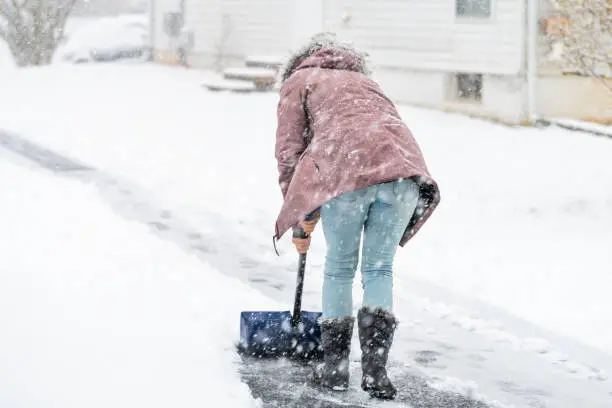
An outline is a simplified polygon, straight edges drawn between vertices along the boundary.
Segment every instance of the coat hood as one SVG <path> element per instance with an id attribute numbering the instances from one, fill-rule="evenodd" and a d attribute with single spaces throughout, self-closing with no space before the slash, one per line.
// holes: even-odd
<path id="1" fill-rule="evenodd" d="M 284 83 L 296 71 L 303 68 L 309 68 L 316 67 L 330 69 L 348 70 L 361 73 L 370 77 L 371 71 L 367 57 L 367 53 L 358 50 L 350 44 L 338 41 L 334 33 L 323 33 L 313 36 L 307 44 L 292 54 L 284 66 L 281 70 L 281 82 Z"/>

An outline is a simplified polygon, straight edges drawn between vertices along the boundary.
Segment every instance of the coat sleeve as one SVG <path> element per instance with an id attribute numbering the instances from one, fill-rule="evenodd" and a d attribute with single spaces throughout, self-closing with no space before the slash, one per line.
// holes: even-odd
<path id="1" fill-rule="evenodd" d="M 277 160 L 279 176 L 279 182 L 283 197 L 285 197 L 296 167 L 299 161 L 301 155 L 307 147 L 306 138 L 308 129 L 307 118 L 304 105 L 303 94 L 302 88 L 298 86 L 287 86 L 290 84 L 285 84 L 281 90 L 277 113 L 278 126 L 277 124 L 275 155 Z"/>

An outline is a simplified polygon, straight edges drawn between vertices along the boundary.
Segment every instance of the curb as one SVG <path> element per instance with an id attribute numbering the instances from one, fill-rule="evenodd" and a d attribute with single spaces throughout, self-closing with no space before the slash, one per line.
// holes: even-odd
<path id="1" fill-rule="evenodd" d="M 612 139 L 612 128 L 609 130 L 603 129 L 603 125 L 601 130 L 595 127 L 581 126 L 577 123 L 572 123 L 551 119 L 540 119 L 536 122 L 545 126 L 549 126 L 553 125 L 562 128 L 572 131 L 587 133 L 591 134 L 596 136 L 605 137 Z"/>

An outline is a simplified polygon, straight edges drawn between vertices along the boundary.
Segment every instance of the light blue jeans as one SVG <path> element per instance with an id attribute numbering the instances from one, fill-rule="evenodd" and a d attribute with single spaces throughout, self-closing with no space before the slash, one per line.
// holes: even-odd
<path id="1" fill-rule="evenodd" d="M 363 246 L 361 264 L 362 286 L 364 291 L 363 306 L 378 307 L 391 310 L 393 305 L 393 282 L 392 267 L 395 254 L 400 241 L 415 210 L 419 195 L 418 185 L 409 178 L 393 182 L 380 184 L 346 193 L 328 202 L 321 207 L 321 219 L 327 246 L 327 251 L 324 275 L 322 308 L 323 318 L 338 318 L 352 315 L 352 286 L 358 264 L 362 233 L 363 231 Z"/>

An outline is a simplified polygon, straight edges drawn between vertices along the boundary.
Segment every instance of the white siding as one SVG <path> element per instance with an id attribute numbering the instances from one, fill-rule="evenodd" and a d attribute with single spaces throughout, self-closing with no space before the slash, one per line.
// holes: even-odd
<path id="1" fill-rule="evenodd" d="M 453 65 L 453 69 L 468 72 L 482 72 L 485 67 L 485 73 L 506 74 L 517 74 L 522 70 L 524 58 L 524 10 L 525 0 L 493 0 L 493 14 L 491 20 L 482 22 L 455 20 L 453 27 L 453 51 L 451 59 Z M 454 1 L 450 1 L 454 9 Z"/>
<path id="2" fill-rule="evenodd" d="M 152 32 L 152 40 L 153 46 L 156 51 L 172 51 L 174 45 L 164 31 L 163 22 L 165 12 L 169 12 L 180 11 L 180 0 L 152 0 L 151 17 L 151 22 L 153 27 Z"/>
<path id="3" fill-rule="evenodd" d="M 294 3 L 293 16 L 293 21 L 291 25 L 292 37 L 292 48 L 298 48 L 311 37 L 316 33 L 320 33 L 323 29 L 323 0 L 286 0 Z"/>
<path id="4" fill-rule="evenodd" d="M 381 66 L 427 70 L 478 72 L 501 74 L 515 74 L 520 71 L 523 59 L 522 42 L 524 0 L 493 0 L 493 15 L 489 20 L 468 21 L 455 18 L 455 0 L 324 0 L 324 30 L 334 31 L 369 51 L 375 64 Z"/>
<path id="5" fill-rule="evenodd" d="M 518 77 L 510 76 L 488 75 L 484 77 L 482 103 L 461 102 L 450 100 L 445 96 L 448 92 L 448 74 L 441 71 L 412 70 L 406 69 L 401 70 L 382 67 L 376 70 L 375 80 L 380 83 L 386 94 L 396 102 L 424 107 L 459 112 L 471 115 L 493 118 L 509 123 L 518 123 L 524 119 L 522 110 L 523 88 L 523 83 Z"/>
<path id="6" fill-rule="evenodd" d="M 194 54 L 214 54 L 223 35 L 224 29 L 228 30 L 229 36 L 223 48 L 224 54 L 234 57 L 243 57 L 254 54 L 273 54 L 284 53 L 290 48 L 290 26 L 292 19 L 292 1 L 284 0 L 186 0 L 186 24 L 194 33 Z"/>
<path id="7" fill-rule="evenodd" d="M 386 94 L 395 102 L 414 104 L 424 107 L 440 107 L 444 102 L 444 97 L 446 92 L 445 83 L 445 73 L 438 71 L 410 71 L 381 68 L 376 70 L 374 78 L 381 86 Z"/>
<path id="8" fill-rule="evenodd" d="M 220 42 L 223 34 L 222 29 L 224 25 L 223 18 L 223 0 L 186 0 L 185 9 L 185 26 L 192 31 L 194 43 L 192 48 L 193 53 L 214 53 L 215 45 Z"/>

